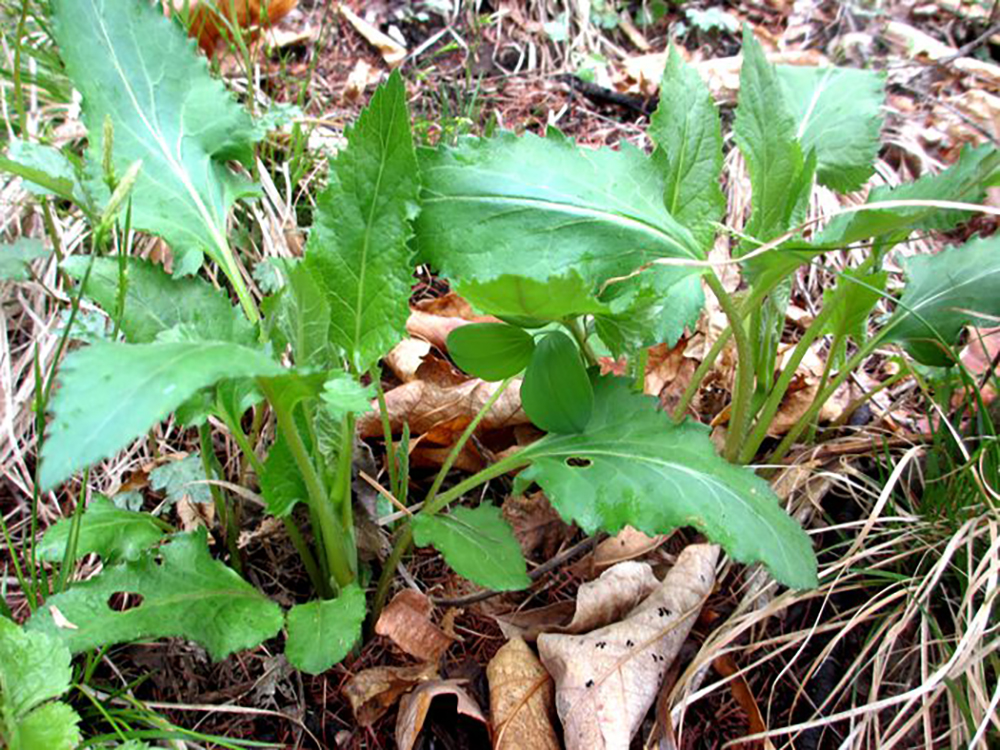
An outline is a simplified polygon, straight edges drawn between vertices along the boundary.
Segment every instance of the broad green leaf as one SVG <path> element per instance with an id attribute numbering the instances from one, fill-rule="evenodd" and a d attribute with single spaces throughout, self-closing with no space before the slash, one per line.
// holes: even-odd
<path id="1" fill-rule="evenodd" d="M 465 372 L 488 381 L 499 381 L 517 374 L 527 367 L 535 347 L 534 338 L 521 328 L 503 323 L 480 323 L 462 326 L 453 330 L 447 337 L 448 353 L 454 361 Z"/>
<path id="2" fill-rule="evenodd" d="M 705 304 L 700 273 L 689 269 L 658 265 L 622 282 L 609 285 L 602 298 L 610 306 L 611 314 L 597 314 L 594 318 L 597 333 L 615 357 L 626 355 L 644 347 L 662 343 L 673 346 L 683 334 L 686 327 L 694 327 Z"/>
<path id="3" fill-rule="evenodd" d="M 15 138 L 11 141 L 6 154 L 0 157 L 0 171 L 12 173 L 23 178 L 27 183 L 28 190 L 36 195 L 54 195 L 70 201 L 86 198 L 77 183 L 77 176 L 73 165 L 65 155 L 56 148 Z"/>
<path id="4" fill-rule="evenodd" d="M 284 437 L 280 433 L 272 445 L 264 462 L 263 472 L 259 478 L 261 491 L 265 501 L 267 513 L 279 518 L 288 517 L 297 503 L 307 501 L 308 494 L 298 466 Z"/>
<path id="5" fill-rule="evenodd" d="M 329 366 L 330 307 L 322 289 L 303 262 L 285 266 L 288 280 L 278 298 L 276 314 L 276 323 L 291 346 L 296 365 L 322 367 Z"/>
<path id="6" fill-rule="evenodd" d="M 656 399 L 631 392 L 629 381 L 608 376 L 595 381 L 594 413 L 584 432 L 574 435 L 549 435 L 524 449 L 520 455 L 533 463 L 517 477 L 519 488 L 536 481 L 565 520 L 576 523 L 589 535 L 601 529 L 613 534 L 628 524 L 648 534 L 661 534 L 682 526 L 694 526 L 740 562 L 763 562 L 778 580 L 793 587 L 807 588 L 817 584 L 817 565 L 810 541 L 799 525 L 784 512 L 768 484 L 743 467 L 730 464 L 716 454 L 706 426 L 688 421 L 678 425 L 656 408 Z"/>
<path id="7" fill-rule="evenodd" d="M 213 502 L 209 486 L 205 484 L 206 476 L 201 456 L 197 453 L 193 453 L 178 460 L 168 461 L 152 469 L 149 474 L 149 485 L 154 491 L 163 492 L 167 506 L 175 504 L 186 498 L 191 502 L 206 504 Z"/>
<path id="8" fill-rule="evenodd" d="M 842 248 L 859 241 L 875 237 L 881 238 L 888 247 L 906 238 L 913 230 L 948 230 L 970 217 L 968 212 L 920 205 L 853 212 L 835 217 L 812 243 L 814 247 L 823 249 Z M 874 206 L 884 201 L 920 200 L 959 201 L 969 203 L 979 203 L 984 199 L 987 188 L 1000 180 L 1000 152 L 990 145 L 984 145 L 977 148 L 966 147 L 955 164 L 937 175 L 926 175 L 915 181 L 895 188 L 880 186 L 871 191 L 866 206 Z"/>
<path id="9" fill-rule="evenodd" d="M 719 115 L 708 88 L 696 70 L 685 63 L 672 45 L 660 87 L 660 103 L 651 120 L 649 135 L 657 145 L 654 161 L 662 160 L 665 177 L 664 199 L 667 211 L 681 223 L 689 228 L 706 254 L 711 248 L 716 231 L 712 224 L 721 220 L 725 213 L 726 202 L 719 183 L 723 160 L 721 126 Z"/>
<path id="10" fill-rule="evenodd" d="M 313 371 L 303 368 L 292 370 L 285 370 L 275 377 L 267 377 L 260 380 L 266 387 L 269 401 L 274 405 L 291 412 L 300 402 L 319 397 L 326 382 L 331 375 L 324 371 Z"/>
<path id="11" fill-rule="evenodd" d="M 838 289 L 843 288 L 845 297 L 835 307 L 825 329 L 830 333 L 840 337 L 839 347 L 828 354 L 839 367 L 845 360 L 847 337 L 851 337 L 859 345 L 866 341 L 868 319 L 875 306 L 883 297 L 889 273 L 883 271 L 861 274 L 852 269 L 845 269 L 838 280 L 837 286 L 832 290 L 824 290 L 824 309 L 833 302 Z"/>
<path id="12" fill-rule="evenodd" d="M 138 560 L 107 568 L 89 580 L 76 583 L 67 591 L 50 597 L 27 623 L 27 629 L 57 637 L 74 653 L 108 645 L 148 638 L 183 637 L 201 644 L 216 661 L 236 651 L 256 646 L 279 632 L 283 623 L 282 610 L 208 552 L 205 529 L 193 533 L 177 535 L 168 543 L 141 556 Z M 122 612 L 109 607 L 109 598 L 118 593 L 135 594 L 142 598 L 137 605 Z M 52 607 L 76 627 L 62 627 L 53 620 Z"/>
<path id="13" fill-rule="evenodd" d="M 903 342 L 913 358 L 926 365 L 946 366 L 954 364 L 954 359 L 944 347 L 955 345 L 965 325 L 995 326 L 1000 312 L 1000 238 L 994 236 L 987 239 L 975 239 L 962 246 L 949 248 L 937 254 L 913 256 L 903 262 L 908 281 L 895 313 L 886 326 L 888 340 Z"/>
<path id="14" fill-rule="evenodd" d="M 70 651 L 56 639 L 44 634 L 26 632 L 8 619 L 0 618 L 0 743 L 12 750 L 72 750 L 81 739 L 77 726 L 79 717 L 74 710 L 64 703 L 48 702 L 69 690 L 72 678 Z"/>
<path id="15" fill-rule="evenodd" d="M 62 644 L 44 634 L 27 632 L 11 621 L 0 617 L 0 677 L 3 689 L 1 695 L 3 704 L 11 716 L 22 717 L 44 702 L 58 697 L 70 689 L 72 677 L 70 654 Z"/>
<path id="16" fill-rule="evenodd" d="M 703 252 L 687 229 L 669 214 L 663 202 L 665 183 L 660 169 L 644 154 L 628 144 L 620 150 L 579 148 L 563 135 L 551 134 L 546 137 L 505 133 L 491 139 L 464 139 L 456 146 L 419 151 L 424 182 L 421 213 L 415 225 L 420 259 L 458 283 L 466 296 L 472 284 L 484 284 L 508 275 L 543 283 L 578 275 L 592 296 L 608 278 L 623 276 L 657 257 L 702 258 Z M 508 284 L 506 298 L 493 288 L 491 297 L 505 309 L 473 299 L 475 305 L 494 314 L 557 318 L 579 311 L 579 294 L 575 292 L 568 310 L 560 309 L 561 295 L 551 295 L 547 313 L 510 309 L 517 306 L 517 289 Z"/>
<path id="17" fill-rule="evenodd" d="M 73 750 L 77 748 L 82 739 L 78 726 L 80 718 L 76 711 L 68 704 L 61 702 L 53 702 L 44 705 L 31 712 L 20 724 L 9 745 L 9 750 Z"/>
<path id="18" fill-rule="evenodd" d="M 751 182 L 752 196 L 752 213 L 745 232 L 760 242 L 767 242 L 799 223 L 804 213 L 810 193 L 815 160 L 807 159 L 798 141 L 796 123 L 785 102 L 774 66 L 769 63 L 761 47 L 747 26 L 743 36 L 743 62 L 740 79 L 740 91 L 733 131 L 736 143 L 745 158 Z"/>
<path id="19" fill-rule="evenodd" d="M 361 629 L 367 612 L 364 591 L 356 584 L 349 584 L 335 599 L 312 601 L 306 604 L 292 606 L 287 615 L 288 634 L 285 652 L 290 664 L 301 671 L 314 675 L 323 673 L 345 658 L 350 650 L 361 637 Z"/>
<path id="20" fill-rule="evenodd" d="M 247 111 L 233 100 L 221 83 L 210 76 L 205 59 L 198 56 L 181 27 L 163 17 L 160 7 L 133 0 L 53 0 L 53 32 L 68 74 L 83 98 L 83 119 L 89 134 L 89 157 L 92 167 L 102 164 L 106 117 L 111 119 L 114 134 L 113 167 L 120 177 L 136 159 L 144 163 L 132 194 L 132 227 L 162 236 L 173 249 L 177 276 L 197 272 L 204 252 L 230 271 L 232 264 L 226 236 L 227 212 L 236 198 L 253 194 L 250 183 L 230 170 L 227 161 L 237 160 L 249 165 L 252 159 L 251 143 L 261 137 Z"/>
<path id="21" fill-rule="evenodd" d="M 130 343 L 149 343 L 168 330 L 183 325 L 205 340 L 228 341 L 250 345 L 256 340 L 254 329 L 238 307 L 234 307 L 226 294 L 201 278 L 173 278 L 159 266 L 144 260 L 129 257 L 125 272 L 125 298 L 121 329 Z M 120 271 L 118 259 L 96 257 L 84 291 L 85 295 L 112 317 L 117 313 Z M 85 276 L 91 258 L 75 256 L 64 260 L 62 268 L 79 281 Z"/>
<path id="22" fill-rule="evenodd" d="M 874 239 L 877 247 L 884 251 L 905 239 L 911 232 L 921 230 L 949 230 L 969 217 L 968 211 L 944 210 L 931 205 L 917 205 L 908 207 L 878 208 L 843 214 L 834 218 L 820 234 L 809 243 L 789 243 L 759 259 L 764 269 L 756 279 L 756 283 L 767 284 L 792 272 L 796 268 L 826 251 L 844 248 L 854 243 Z M 941 200 L 979 203 L 984 199 L 987 188 L 1000 180 L 1000 154 L 991 145 L 974 149 L 964 148 L 957 163 L 938 175 L 928 175 L 895 188 L 880 186 L 872 190 L 865 205 L 874 206 L 888 201 L 907 200 Z"/>
<path id="23" fill-rule="evenodd" d="M 504 274 L 486 281 L 454 280 L 456 291 L 478 309 L 503 318 L 529 318 L 542 323 L 579 315 L 609 312 L 607 306 L 596 299 L 592 287 L 571 269 L 564 275 L 551 277 L 544 282 L 511 274 Z"/>
<path id="24" fill-rule="evenodd" d="M 225 378 L 279 375 L 283 369 L 264 352 L 229 343 L 215 342 L 187 342 L 183 343 L 120 344 L 97 343 L 67 355 L 60 369 L 60 386 L 51 400 L 52 419 L 42 453 L 41 482 L 46 489 L 54 487 L 77 471 L 116 452 L 164 418 L 197 391 Z"/>
<path id="25" fill-rule="evenodd" d="M 10 280 L 15 281 L 22 281 L 29 278 L 28 267 L 31 262 L 40 258 L 45 257 L 49 254 L 41 240 L 30 238 L 21 238 L 10 244 L 0 244 L 0 281 Z"/>
<path id="26" fill-rule="evenodd" d="M 120 508 L 103 495 L 96 495 L 91 501 L 80 519 L 78 540 L 76 550 L 78 558 L 91 553 L 99 555 L 105 564 L 115 563 L 121 560 L 135 560 L 144 551 L 160 540 L 165 535 L 162 526 L 148 513 L 136 512 Z M 47 530 L 37 548 L 39 559 L 61 563 L 65 554 L 73 521 L 67 518 L 59 521 Z"/>
<path id="27" fill-rule="evenodd" d="M 820 68 L 804 66 L 777 66 L 776 73 L 784 99 L 798 124 L 795 135 L 804 152 L 815 151 L 817 158 L 817 177 L 819 182 L 840 192 L 849 192 L 861 188 L 874 171 L 874 162 L 880 148 L 881 108 L 884 102 L 885 74 L 864 70 L 832 67 Z"/>
<path id="28" fill-rule="evenodd" d="M 264 398 L 256 384 L 252 379 L 234 379 L 224 381 L 216 386 L 216 398 L 214 412 L 228 425 L 239 425 L 240 421 L 247 410 L 261 402 Z"/>
<path id="29" fill-rule="evenodd" d="M 559 433 L 577 433 L 584 430 L 591 417 L 593 406 L 593 393 L 591 383 L 576 345 L 567 335 L 558 330 L 542 335 L 536 346 L 526 370 L 520 390 L 523 409 L 534 424 L 543 430 Z"/>
<path id="30" fill-rule="evenodd" d="M 354 378 L 343 371 L 333 373 L 326 381 L 320 398 L 326 407 L 327 412 L 333 417 L 338 419 L 349 413 L 361 414 L 372 410 L 371 402 L 376 396 L 374 384 L 363 386 Z"/>
<path id="31" fill-rule="evenodd" d="M 381 86 L 348 135 L 348 145 L 331 162 L 329 187 L 320 195 L 316 210 L 316 221 L 308 241 L 305 263 L 325 292 L 330 309 L 330 341 L 341 350 L 354 370 L 362 373 L 404 337 L 412 278 L 412 258 L 407 243 L 412 233 L 411 222 L 417 211 L 418 169 L 409 126 L 405 86 L 397 71 Z"/>
<path id="32" fill-rule="evenodd" d="M 474 509 L 458 507 L 446 514 L 429 515 L 417 513 L 411 521 L 415 544 L 419 546 L 433 545 L 442 555 L 451 568 L 464 577 L 477 584 L 497 591 L 520 590 L 531 585 L 520 546 L 510 526 L 502 517 L 499 509 L 489 504 L 483 504 Z"/>

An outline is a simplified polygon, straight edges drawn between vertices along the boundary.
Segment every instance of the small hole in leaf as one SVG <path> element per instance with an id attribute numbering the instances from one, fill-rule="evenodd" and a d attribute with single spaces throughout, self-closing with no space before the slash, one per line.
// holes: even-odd
<path id="1" fill-rule="evenodd" d="M 113 611 L 118 612 L 125 612 L 138 607 L 143 603 L 143 599 L 142 595 L 132 592 L 116 592 L 110 596 L 107 602 L 108 607 Z"/>
<path id="2" fill-rule="evenodd" d="M 591 459 L 585 458 L 570 457 L 566 459 L 566 466 L 584 468 L 590 467 L 593 463 Z"/>

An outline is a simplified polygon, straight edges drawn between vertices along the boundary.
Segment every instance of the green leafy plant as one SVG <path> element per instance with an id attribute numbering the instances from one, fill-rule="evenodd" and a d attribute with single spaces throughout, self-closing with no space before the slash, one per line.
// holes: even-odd
<path id="1" fill-rule="evenodd" d="M 126 446 L 170 414 L 199 433 L 203 476 L 215 480 L 210 417 L 224 425 L 257 477 L 267 512 L 282 520 L 313 584 L 316 599 L 283 611 L 208 552 L 205 532 L 183 533 L 97 498 L 69 523 L 51 529 L 40 544 L 45 560 L 63 559 L 62 584 L 28 621 L 28 630 L 58 638 L 74 652 L 143 637 L 180 636 L 197 641 L 216 659 L 287 630 L 286 653 L 293 666 L 320 673 L 349 653 L 369 609 L 363 587 L 371 572 L 358 560 L 351 481 L 357 416 L 384 402 L 377 364 L 404 335 L 415 263 L 428 263 L 479 309 L 506 322 L 460 328 L 447 343 L 459 366 L 498 385 L 449 454 L 418 509 L 411 510 L 381 571 L 373 609 L 384 603 L 397 563 L 413 543 L 433 546 L 457 572 L 491 589 L 516 590 L 531 584 L 514 534 L 494 506 L 450 507 L 489 479 L 517 471 L 519 486 L 537 482 L 563 517 L 591 533 L 633 526 L 652 534 L 692 525 L 744 563 L 762 562 L 781 583 L 802 588 L 816 585 L 816 561 L 808 536 L 745 464 L 756 456 L 805 349 L 822 334 L 858 339 L 877 296 L 856 289 L 884 289 L 881 263 L 887 251 L 914 230 L 948 228 L 967 213 L 941 210 L 932 200 L 976 201 L 997 178 L 999 158 L 991 149 L 970 151 L 949 171 L 891 191 L 874 190 L 865 206 L 807 237 L 800 226 L 814 181 L 846 191 L 870 177 L 877 147 L 881 78 L 833 71 L 805 74 L 771 67 L 748 33 L 734 136 L 747 162 L 753 189 L 752 214 L 735 251 L 746 265 L 749 287 L 734 298 L 706 260 L 726 208 L 719 184 L 723 153 L 720 118 L 702 81 L 672 52 L 651 130 L 657 149 L 584 150 L 560 134 L 465 138 L 452 145 L 414 149 L 402 77 L 396 72 L 375 94 L 331 164 L 303 259 L 280 262 L 271 293 L 256 307 L 226 233 L 228 210 L 254 188 L 231 164 L 248 162 L 263 129 L 212 80 L 179 29 L 136 0 L 53 0 L 56 36 L 70 76 L 81 92 L 92 145 L 82 166 L 43 146 L 7 155 L 6 163 L 40 187 L 81 204 L 93 225 L 107 234 L 125 223 L 166 238 L 175 252 L 174 274 L 129 256 L 107 257 L 107 243 L 94 242 L 93 256 L 62 267 L 115 322 L 115 337 L 69 352 L 59 374 L 41 451 L 40 485 L 49 490 Z M 637 371 L 645 346 L 675 340 L 697 320 L 704 303 L 703 282 L 719 300 L 731 327 L 708 355 L 673 420 L 624 379 L 597 375 L 595 346 L 628 358 Z M 791 273 L 825 253 L 862 241 L 873 243 L 868 260 L 840 280 L 783 372 L 775 374 L 776 351 Z M 497 399 L 518 386 L 525 411 L 548 436 L 447 488 L 445 482 L 462 449 Z M 860 341 L 774 456 L 813 423 L 820 405 L 876 345 L 891 338 L 910 344 L 928 335 L 913 319 L 952 337 L 955 298 L 939 305 L 931 288 L 903 301 L 879 337 Z M 697 385 L 731 335 L 740 356 L 724 458 L 717 454 L 705 427 L 682 419 Z M 239 502 L 214 482 L 210 487 L 233 567 L 239 569 Z M 390 495 L 403 504 L 409 494 L 404 431 L 399 455 L 384 414 Z M 98 553 L 106 564 L 99 575 L 71 586 L 65 572 L 82 553 Z M 221 269 L 240 305 L 196 273 L 206 257 Z M 267 414 L 276 425 L 273 442 L 261 439 Z M 126 594 L 134 605 L 120 612 L 108 602 Z M 76 627 L 59 627 L 54 611 Z"/>
<path id="2" fill-rule="evenodd" d="M 72 750 L 80 742 L 81 736 L 78 727 L 80 717 L 71 706 L 57 699 L 70 689 L 72 680 L 70 651 L 59 639 L 40 633 L 28 633 L 6 618 L 0 617 L 0 743 L 10 750 Z"/>

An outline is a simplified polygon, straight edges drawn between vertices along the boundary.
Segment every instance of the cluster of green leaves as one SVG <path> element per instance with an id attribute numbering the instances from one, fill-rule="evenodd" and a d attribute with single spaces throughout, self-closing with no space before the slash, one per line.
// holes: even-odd
<path id="1" fill-rule="evenodd" d="M 863 342 L 861 333 L 886 281 L 879 265 L 887 250 L 916 229 L 949 227 L 965 216 L 899 198 L 975 200 L 997 179 L 997 154 L 987 149 L 967 152 L 952 170 L 897 189 L 873 191 L 865 211 L 841 217 L 812 239 L 796 236 L 747 262 L 750 287 L 741 299 L 731 299 L 706 261 L 726 206 L 719 184 L 723 160 L 721 121 L 704 83 L 672 52 L 650 131 L 656 149 L 584 150 L 559 133 L 463 139 L 453 146 L 414 149 L 402 78 L 395 72 L 373 97 L 330 166 L 328 187 L 319 198 L 304 259 L 283 261 L 272 290 L 258 309 L 246 289 L 225 233 L 228 209 L 253 186 L 230 170 L 229 160 L 247 160 L 261 130 L 210 77 L 181 32 L 137 0 L 53 0 L 55 31 L 70 76 L 81 92 L 92 144 L 88 159 L 75 166 L 58 152 L 24 144 L 5 158 L 20 175 L 65 198 L 105 206 L 117 200 L 108 175 L 128 173 L 127 215 L 133 226 L 166 237 L 178 257 L 174 275 L 136 258 L 89 257 L 63 264 L 87 297 L 106 310 L 125 340 L 93 343 L 65 357 L 41 453 L 41 484 L 48 489 L 121 449 L 169 415 L 200 431 L 203 472 L 213 479 L 209 416 L 224 424 L 257 475 L 268 512 L 284 521 L 315 587 L 316 599 L 284 612 L 208 552 L 205 533 L 178 534 L 144 515 L 96 498 L 82 514 L 49 530 L 40 548 L 48 561 L 94 552 L 106 563 L 102 574 L 57 594 L 28 621 L 29 630 L 58 638 L 74 652 L 142 637 L 182 636 L 201 642 L 215 659 L 287 631 L 286 654 L 300 669 L 319 673 L 344 657 L 357 639 L 367 610 L 355 540 L 351 483 L 356 415 L 369 410 L 379 387 L 378 362 L 404 335 L 414 263 L 429 263 L 477 308 L 506 322 L 462 327 L 449 338 L 449 351 L 461 368 L 499 385 L 438 474 L 420 511 L 405 522 L 380 580 L 379 599 L 410 542 L 434 546 L 458 573 L 492 589 L 523 589 L 531 582 L 513 532 L 493 505 L 448 509 L 466 492 L 494 477 L 521 468 L 518 484 L 538 483 L 562 516 L 590 533 L 632 526 L 653 534 L 693 525 L 743 563 L 761 562 L 787 586 L 815 586 L 816 560 L 808 537 L 780 506 L 769 486 L 738 462 L 753 459 L 795 367 L 775 378 L 774 363 L 789 275 L 821 254 L 862 240 L 875 242 L 870 263 L 843 277 L 807 336 L 853 337 L 863 352 L 892 336 L 921 357 L 928 328 L 947 343 L 970 318 L 960 285 L 934 286 L 936 258 L 910 268 L 914 280 L 881 338 Z M 870 175 L 878 144 L 881 78 L 856 71 L 774 69 L 748 33 L 734 137 L 747 162 L 753 189 L 752 213 L 739 252 L 747 253 L 796 229 L 816 181 L 842 191 L 860 187 Z M 700 425 L 671 419 L 623 379 L 597 376 L 595 348 L 640 363 L 645 346 L 676 340 L 701 312 L 703 279 L 722 301 L 741 355 L 725 461 Z M 517 381 L 525 411 L 548 436 L 446 490 L 441 488 L 456 455 L 496 397 Z M 268 447 L 243 430 L 248 410 L 261 418 L 268 407 L 278 432 Z M 221 488 L 210 490 L 234 555 L 236 507 Z M 221 268 L 243 307 L 196 273 L 205 255 Z M 409 482 L 386 429 L 391 491 L 402 499 Z M 138 605 L 119 612 L 108 605 L 115 593 L 138 596 Z M 105 227 L 119 220 L 119 209 L 88 212 Z M 989 254 L 992 243 L 965 249 L 971 265 Z M 983 293 L 971 302 L 990 308 L 998 297 Z M 856 353 L 829 385 L 856 364 Z M 54 611 L 76 626 L 58 627 Z M 307 519 L 314 544 L 298 528 Z"/>

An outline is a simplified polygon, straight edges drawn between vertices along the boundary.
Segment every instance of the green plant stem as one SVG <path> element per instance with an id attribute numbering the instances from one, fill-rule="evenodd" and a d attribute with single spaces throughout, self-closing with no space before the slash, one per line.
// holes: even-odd
<path id="1" fill-rule="evenodd" d="M 684 418 L 689 407 L 699 389 L 702 382 L 715 363 L 732 334 L 732 327 L 727 327 L 719 336 L 694 373 L 673 415 L 674 422 L 679 422 Z"/>
<path id="2" fill-rule="evenodd" d="M 781 373 L 764 402 L 753 430 L 742 445 L 739 457 L 740 463 L 747 463 L 753 459 L 764 440 L 773 420 L 779 409 L 787 391 L 811 345 L 823 334 L 826 323 L 835 310 L 835 304 L 828 304 L 823 308 L 810 325 L 796 346 L 789 360 L 783 365 Z"/>
<path id="3" fill-rule="evenodd" d="M 692 377 L 673 415 L 673 419 L 678 422 L 682 420 L 705 378 L 733 334 L 733 330 L 731 326 L 723 331 L 704 358 Z M 750 294 L 743 302 L 740 308 L 740 317 L 743 318 L 763 300 L 773 289 L 777 284 L 773 283 L 769 285 L 751 290 Z"/>
<path id="4" fill-rule="evenodd" d="M 333 598 L 333 593 L 328 582 L 321 573 L 313 553 L 294 520 L 290 517 L 282 517 L 282 521 L 287 534 L 300 557 L 312 584 L 319 595 L 325 598 Z"/>
<path id="5" fill-rule="evenodd" d="M 224 250 L 223 257 L 225 261 L 222 268 L 232 284 L 237 297 L 249 320 L 255 324 L 260 322 L 260 314 L 249 290 L 244 283 L 241 272 L 228 244 L 225 240 L 221 240 L 221 246 Z M 264 336 L 263 326 L 261 332 Z"/>
<path id="6" fill-rule="evenodd" d="M 241 425 L 232 423 L 226 419 L 226 424 L 232 436 L 249 464 L 250 464 L 258 478 L 262 476 L 264 469 L 263 463 L 255 452 L 249 438 L 242 429 Z"/>
<path id="7" fill-rule="evenodd" d="M 576 341 L 588 364 L 592 366 L 598 364 L 598 359 L 589 344 L 584 326 L 580 318 L 572 318 L 563 322 L 564 327 L 570 332 Z"/>
<path id="8" fill-rule="evenodd" d="M 876 395 L 889 388 L 901 381 L 912 377 L 912 373 L 908 371 L 903 370 L 881 382 L 876 386 L 853 401 L 849 403 L 840 416 L 839 416 L 831 423 L 831 427 L 840 427 L 844 426 L 855 412 L 863 405 L 872 399 Z"/>
<path id="9" fill-rule="evenodd" d="M 462 449 L 483 419 L 513 380 L 510 376 L 500 384 L 463 432 L 439 471 L 426 497 L 421 513 L 433 515 L 463 493 L 526 462 L 517 463 L 515 455 L 502 460 L 481 471 L 444 493 L 439 494 L 440 489 L 448 473 L 460 454 Z M 407 523 L 397 538 L 392 551 L 382 570 L 378 584 L 373 608 L 372 622 L 376 621 L 387 597 L 394 571 L 412 544 L 412 527 Z"/>
<path id="10" fill-rule="evenodd" d="M 79 538 L 80 527 L 86 503 L 87 488 L 89 484 L 89 467 L 83 471 L 82 489 L 77 501 L 72 520 L 66 547 L 56 583 L 54 593 L 60 593 L 66 591 L 70 583 L 70 578 L 75 567 Z"/>
<path id="11" fill-rule="evenodd" d="M 824 390 L 834 369 L 834 364 L 835 354 L 845 342 L 846 335 L 841 331 L 837 331 L 834 335 L 828 351 L 828 355 L 818 387 L 817 392 Z M 810 442 L 814 439 L 819 426 L 818 420 L 810 425 L 807 436 L 807 441 Z"/>
<path id="12" fill-rule="evenodd" d="M 232 508 L 230 507 L 223 490 L 212 482 L 209 488 L 220 524 L 225 531 L 226 544 L 230 554 L 231 564 L 235 571 L 242 574 L 242 561 L 238 545 L 238 536 L 239 532 Z M 215 456 L 212 441 L 211 427 L 207 421 L 198 427 L 202 464 L 206 478 L 210 480 L 217 476 L 222 475 L 215 471 L 213 460 Z"/>
<path id="13" fill-rule="evenodd" d="M 23 139 L 27 138 L 27 113 L 23 98 L 23 88 L 21 71 L 22 39 L 24 35 L 27 13 L 30 0 L 22 0 L 21 11 L 16 31 L 14 60 L 13 64 L 14 104 L 18 117 L 19 137 Z"/>
<path id="14" fill-rule="evenodd" d="M 309 496 L 310 506 L 319 522 L 323 548 L 327 565 L 339 588 L 345 587 L 355 579 L 350 563 L 350 557 L 344 543 L 344 535 L 329 498 L 315 469 L 295 425 L 291 412 L 282 406 L 273 389 L 264 378 L 259 378 L 258 382 L 265 396 L 268 400 L 275 414 L 276 422 L 284 437 L 301 474 Z"/>
<path id="15" fill-rule="evenodd" d="M 864 344 L 845 364 L 840 372 L 829 383 L 823 391 L 818 392 L 806 413 L 802 415 L 793 427 L 785 436 L 768 458 L 768 463 L 777 463 L 786 455 L 796 440 L 808 426 L 812 423 L 822 406 L 849 377 L 854 370 L 863 363 L 866 358 L 871 355 L 884 339 L 887 332 L 884 330 Z"/>
<path id="16" fill-rule="evenodd" d="M 375 385 L 379 407 L 381 423 L 387 452 L 388 472 L 390 480 L 390 486 L 394 497 L 399 498 L 401 493 L 398 476 L 399 475 L 391 426 L 389 418 L 384 390 L 381 383 L 380 372 L 376 365 L 370 371 L 371 381 Z"/>
<path id="17" fill-rule="evenodd" d="M 428 507 L 432 507 L 440 489 L 449 472 L 461 453 L 462 450 L 488 412 L 499 399 L 512 381 L 514 377 L 508 377 L 500 384 L 465 429 L 447 457 L 436 477 L 424 501 L 423 513 L 432 514 L 437 511 L 428 511 Z"/>
<path id="18" fill-rule="evenodd" d="M 718 300 L 729 321 L 736 343 L 738 359 L 736 377 L 736 384 L 731 404 L 729 424 L 724 453 L 727 460 L 733 463 L 737 462 L 743 434 L 745 432 L 750 402 L 753 395 L 753 355 L 741 313 L 717 276 L 713 272 L 705 275 L 706 282 Z"/>
<path id="19" fill-rule="evenodd" d="M 341 524 L 344 534 L 351 540 L 347 546 L 352 573 L 356 575 L 357 568 L 356 549 L 354 538 L 353 508 L 351 487 L 355 428 L 355 417 L 351 412 L 344 416 L 341 425 L 341 448 L 338 457 L 338 464 L 332 496 L 332 506 L 339 511 Z"/>
<path id="20" fill-rule="evenodd" d="M 432 502 L 426 502 L 420 512 L 434 515 L 449 504 L 474 488 L 497 477 L 528 465 L 531 461 L 521 457 L 516 453 L 502 459 L 471 476 L 448 490 L 437 495 Z M 408 551 L 413 541 L 411 524 L 407 523 L 400 531 L 390 555 L 382 569 L 372 610 L 371 621 L 376 622 L 387 598 L 394 571 Z"/>

